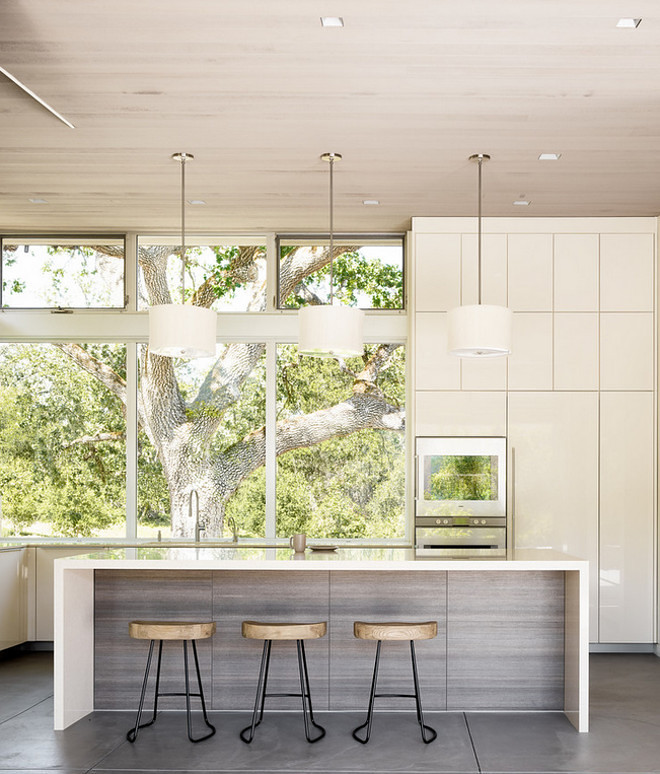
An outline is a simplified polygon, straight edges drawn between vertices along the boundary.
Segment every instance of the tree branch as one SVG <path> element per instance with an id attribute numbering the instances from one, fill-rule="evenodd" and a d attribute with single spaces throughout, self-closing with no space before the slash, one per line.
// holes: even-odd
<path id="1" fill-rule="evenodd" d="M 93 376 L 105 386 L 126 405 L 126 382 L 111 368 L 94 357 L 77 343 L 53 343 L 54 346 L 60 349 L 82 368 Z"/>
<path id="2" fill-rule="evenodd" d="M 64 442 L 62 445 L 63 448 L 68 448 L 77 445 L 94 445 L 98 443 L 121 440 L 125 439 L 125 433 L 120 431 L 110 432 L 99 433 L 93 436 L 83 436 L 68 442 Z"/>

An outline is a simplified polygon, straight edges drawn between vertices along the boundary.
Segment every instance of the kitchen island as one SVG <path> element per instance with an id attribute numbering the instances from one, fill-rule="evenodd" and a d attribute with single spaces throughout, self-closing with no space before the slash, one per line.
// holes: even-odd
<path id="1" fill-rule="evenodd" d="M 464 711 L 562 711 L 578 731 L 588 731 L 588 562 L 547 550 L 510 550 L 506 558 L 467 559 L 419 556 L 411 549 L 349 548 L 294 556 L 288 548 L 158 547 L 114 549 L 55 561 L 55 729 L 63 729 L 96 709 L 135 709 L 145 657 L 145 644 L 128 638 L 127 626 L 130 619 L 215 620 L 219 629 L 213 639 L 199 644 L 203 677 L 209 688 L 211 710 L 248 709 L 252 703 L 261 644 L 240 638 L 241 620 L 328 621 L 328 636 L 310 645 L 308 655 L 315 710 L 364 710 L 374 649 L 352 637 L 353 620 L 438 620 L 438 638 L 420 644 L 418 651 L 423 697 L 427 710 Z M 405 643 L 386 643 L 380 675 L 395 692 L 407 692 L 410 668 Z M 274 652 L 273 691 L 291 690 L 296 660 Z M 170 675 L 180 669 L 178 649 L 165 666 Z M 380 707 L 414 709 L 400 699 Z M 277 706 L 282 709 L 298 707 L 285 697 Z"/>

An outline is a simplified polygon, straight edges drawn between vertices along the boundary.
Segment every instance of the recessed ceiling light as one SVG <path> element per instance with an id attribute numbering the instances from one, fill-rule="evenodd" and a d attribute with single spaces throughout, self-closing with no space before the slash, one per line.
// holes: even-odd
<path id="1" fill-rule="evenodd" d="M 642 20 L 641 18 L 620 18 L 616 25 L 619 28 L 626 28 L 633 29 L 638 27 Z"/>
<path id="2" fill-rule="evenodd" d="M 561 159 L 561 153 L 541 153 L 538 158 L 539 160 L 544 161 L 555 161 Z"/>
<path id="3" fill-rule="evenodd" d="M 49 202 L 46 199 L 37 197 L 32 197 L 34 198 L 29 198 L 29 202 L 35 204 L 45 204 Z"/>
<path id="4" fill-rule="evenodd" d="M 193 206 L 202 205 L 206 205 L 206 201 L 199 199 L 190 199 L 192 200 L 187 200 L 188 204 Z"/>
<path id="5" fill-rule="evenodd" d="M 374 199 L 367 199 L 363 200 L 363 205 L 379 205 L 381 201 Z"/>
<path id="6" fill-rule="evenodd" d="M 342 17 L 326 16 L 328 17 L 320 17 L 321 25 L 324 27 L 344 27 L 344 21 Z"/>
<path id="7" fill-rule="evenodd" d="M 517 200 L 513 202 L 513 205 L 518 206 L 527 206 L 531 203 L 530 202 L 529 200 Z"/>

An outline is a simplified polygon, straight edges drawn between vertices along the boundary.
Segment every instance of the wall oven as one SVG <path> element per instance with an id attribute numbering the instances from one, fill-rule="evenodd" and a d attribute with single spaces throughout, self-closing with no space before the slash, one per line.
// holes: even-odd
<path id="1" fill-rule="evenodd" d="M 506 506 L 506 437 L 418 437 L 416 441 L 415 522 L 415 540 L 418 554 L 465 556 L 501 556 L 506 554 L 507 513 Z"/>

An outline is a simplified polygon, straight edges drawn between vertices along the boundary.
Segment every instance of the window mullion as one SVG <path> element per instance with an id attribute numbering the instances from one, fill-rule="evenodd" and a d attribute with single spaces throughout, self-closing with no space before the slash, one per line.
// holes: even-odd
<path id="1" fill-rule="evenodd" d="M 137 355 L 137 343 L 126 343 L 126 476 L 126 538 L 131 539 L 137 538 L 137 445 L 138 439 L 137 406 L 137 384 L 138 378 Z"/>
<path id="2" fill-rule="evenodd" d="M 275 434 L 277 412 L 276 393 L 277 343 L 270 340 L 266 345 L 266 415 L 265 419 L 266 429 L 266 448 L 265 471 L 266 500 L 265 515 L 265 537 L 273 540 L 276 536 L 276 433 Z"/>

